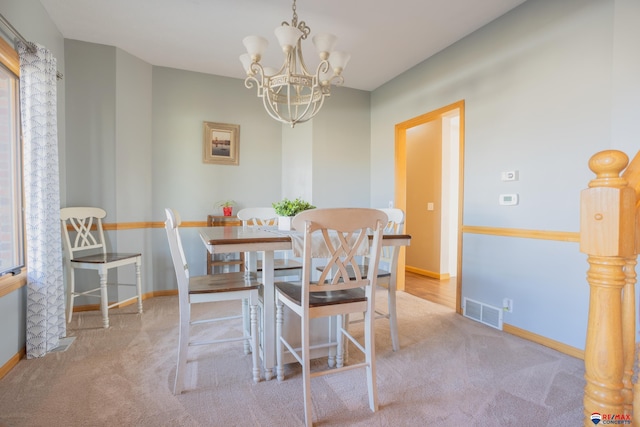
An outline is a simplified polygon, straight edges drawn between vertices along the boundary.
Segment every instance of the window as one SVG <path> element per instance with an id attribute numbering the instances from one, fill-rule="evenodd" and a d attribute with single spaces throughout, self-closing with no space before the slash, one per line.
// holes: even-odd
<path id="1" fill-rule="evenodd" d="M 19 95 L 19 85 L 17 53 L 5 43 L 0 43 L 0 108 L 0 276 L 12 272 L 17 275 L 24 265 L 25 254 L 23 210 L 22 161 L 22 154 L 20 132 Z"/>

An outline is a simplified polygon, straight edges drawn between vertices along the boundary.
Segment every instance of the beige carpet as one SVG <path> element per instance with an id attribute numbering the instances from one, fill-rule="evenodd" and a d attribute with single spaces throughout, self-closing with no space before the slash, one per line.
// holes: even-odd
<path id="1" fill-rule="evenodd" d="M 177 338 L 177 297 L 157 297 L 144 302 L 145 314 L 137 315 L 133 306 L 110 311 L 111 329 L 103 330 L 98 312 L 84 312 L 74 317 L 68 334 L 78 337 L 67 351 L 48 355 L 40 359 L 22 361 L 0 381 L 0 426 L 296 426 L 304 424 L 300 369 L 289 367 L 285 381 L 270 380 L 252 384 L 250 370 L 250 356 L 244 356 L 241 343 L 197 347 L 189 354 L 197 360 L 187 366 L 188 389 L 180 396 L 172 396 Z M 398 299 L 401 351 L 392 353 L 387 320 L 376 321 L 378 385 L 380 408 L 375 414 L 368 410 L 365 378 L 362 370 L 312 379 L 315 426 L 533 426 L 582 426 L 583 362 L 579 360 L 469 320 L 442 306 L 399 292 Z M 229 311 L 237 306 L 225 303 L 220 309 Z"/>

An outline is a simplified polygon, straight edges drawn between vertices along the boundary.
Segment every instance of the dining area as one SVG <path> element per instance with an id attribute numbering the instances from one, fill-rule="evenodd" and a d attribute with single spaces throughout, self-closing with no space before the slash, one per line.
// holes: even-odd
<path id="1" fill-rule="evenodd" d="M 582 409 L 579 399 L 570 400 L 570 396 L 580 396 L 583 381 L 580 361 L 531 342 L 469 321 L 451 309 L 397 290 L 395 299 L 400 347 L 395 352 L 390 318 L 371 321 L 374 343 L 370 347 L 375 367 L 377 411 L 371 411 L 366 358 L 351 341 L 345 346 L 343 366 L 365 365 L 333 374 L 310 378 L 311 414 L 305 410 L 304 369 L 282 343 L 281 370 L 278 361 L 279 334 L 286 339 L 302 333 L 301 324 L 290 321 L 298 316 L 283 307 L 282 332 L 278 332 L 278 307 L 285 297 L 285 288 L 277 286 L 300 278 L 294 272 L 283 277 L 276 272 L 284 251 L 294 250 L 293 232 L 277 230 L 277 226 L 204 227 L 196 223 L 180 224 L 179 213 L 175 223 L 185 236 L 199 241 L 181 248 L 189 260 L 200 258 L 201 252 L 225 253 L 245 251 L 247 271 L 231 272 L 243 286 L 248 282 L 249 299 L 258 294 L 252 329 L 249 315 L 247 340 L 242 314 L 245 298 L 188 304 L 191 315 L 198 320 L 217 314 L 223 317 L 242 316 L 215 324 L 188 325 L 196 341 L 219 340 L 217 345 L 189 346 L 179 394 L 174 392 L 179 370 L 177 360 L 181 329 L 181 295 L 170 293 L 145 299 L 142 314 L 135 303 L 109 310 L 109 328 L 104 328 L 100 310 L 75 313 L 68 326 L 76 342 L 67 350 L 18 364 L 0 383 L 0 411 L 4 424 L 15 426 L 32 425 L 105 426 L 114 424 L 147 426 L 168 425 L 192 426 L 219 425 L 281 426 L 318 425 L 423 425 L 432 421 L 446 426 L 473 425 L 479 420 L 553 419 L 555 425 L 571 425 Z M 338 365 L 337 340 L 335 346 L 320 348 L 322 356 L 311 355 L 310 373 L 327 369 L 331 354 L 336 355 L 334 366 Z M 412 242 L 407 234 L 381 234 L 380 248 L 400 248 Z M 359 340 L 366 336 L 362 314 L 356 314 L 346 326 L 346 331 Z M 388 308 L 392 297 L 387 288 L 379 286 L 373 296 L 378 310 Z M 537 380 L 525 382 L 526 392 L 536 398 L 522 400 L 522 379 L 532 376 Z M 565 396 L 557 407 L 547 404 L 552 396 Z M 166 275 L 176 273 L 168 253 Z M 320 338 L 328 338 L 327 323 L 320 328 Z M 164 229 L 159 244 L 170 246 Z M 373 237 L 368 230 L 365 237 L 371 249 Z M 317 279 L 321 273 L 317 268 L 327 264 L 312 265 Z M 250 330 L 258 331 L 257 345 Z"/>
<path id="2" fill-rule="evenodd" d="M 398 249 L 410 244 L 410 235 L 395 232 L 398 226 L 383 210 L 362 208 L 309 209 L 293 217 L 291 230 L 277 228 L 277 217 L 266 208 L 250 217 L 248 212 L 238 212 L 238 218 L 245 218 L 242 226 L 198 227 L 198 235 L 210 255 L 240 253 L 244 255 L 244 271 L 215 273 L 202 276 L 190 276 L 179 234 L 180 217 L 177 211 L 166 209 L 167 220 L 165 225 L 178 280 L 180 308 L 180 331 L 177 366 L 173 391 L 177 396 L 185 390 L 184 374 L 188 370 L 187 353 L 190 345 L 244 340 L 244 352 L 251 360 L 253 382 L 269 381 L 277 377 L 278 382 L 285 380 L 285 366 L 297 361 L 303 370 L 304 424 L 310 426 L 313 422 L 311 377 L 362 368 L 366 371 L 367 380 L 361 391 L 367 391 L 370 411 L 378 410 L 375 355 L 375 320 L 382 311 L 376 309 L 375 297 L 377 292 L 378 269 L 384 249 L 388 257 L 382 276 L 396 275 Z M 242 311 L 234 316 L 242 325 L 239 337 L 193 343 L 189 339 L 191 325 L 207 321 L 217 322 L 218 319 L 191 319 L 191 306 L 199 302 L 227 301 L 232 299 L 242 300 Z M 395 324 L 395 278 L 388 281 L 389 304 L 385 310 L 393 313 Z M 362 316 L 363 328 L 355 338 L 350 332 L 350 314 Z M 292 256 L 297 268 L 287 270 L 284 276 L 278 273 L 282 265 L 282 253 Z M 362 352 L 363 358 L 349 357 L 348 347 Z M 317 369 L 317 360 L 326 360 L 324 369 Z M 396 330 L 394 335 L 394 350 L 398 339 Z M 405 214 L 401 213 L 399 222 L 404 223 Z"/>

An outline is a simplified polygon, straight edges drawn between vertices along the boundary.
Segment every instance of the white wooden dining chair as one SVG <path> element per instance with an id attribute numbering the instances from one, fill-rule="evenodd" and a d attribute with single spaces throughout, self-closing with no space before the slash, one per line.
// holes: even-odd
<path id="1" fill-rule="evenodd" d="M 386 312 L 376 307 L 376 318 L 385 318 L 389 320 L 393 351 L 399 351 L 399 341 L 396 302 L 397 278 L 397 265 L 400 246 L 383 246 L 381 251 L 380 262 L 377 275 L 378 279 L 377 283 L 378 287 L 384 287 L 388 293 Z M 384 231 L 385 234 L 402 234 L 404 231 L 405 215 L 403 210 L 396 208 L 384 208 L 379 209 L 387 214 L 388 222 Z M 364 264 L 361 268 L 362 274 L 366 275 L 370 260 L 370 256 L 363 257 Z"/>
<path id="2" fill-rule="evenodd" d="M 138 313 L 143 312 L 142 297 L 141 272 L 142 257 L 141 253 L 126 253 L 108 252 L 103 229 L 102 220 L 106 215 L 106 211 L 96 207 L 67 207 L 60 210 L 61 227 L 63 236 L 64 258 L 68 280 L 67 295 L 68 300 L 67 313 L 67 321 L 71 322 L 75 298 L 83 296 L 100 298 L 100 305 L 103 327 L 108 329 L 109 325 L 108 310 L 115 307 L 137 299 Z M 85 269 L 97 271 L 99 278 L 99 286 L 88 290 L 78 291 L 75 284 L 75 272 L 79 269 Z M 128 265 L 135 266 L 136 284 L 121 283 L 108 283 L 108 272 Z M 119 286 L 136 286 L 136 296 L 113 302 L 109 305 L 108 285 Z"/>
<path id="3" fill-rule="evenodd" d="M 384 311 L 378 307 L 375 309 L 376 319 L 384 318 L 389 319 L 390 331 L 393 351 L 398 351 L 400 347 L 398 329 L 396 302 L 397 278 L 397 265 L 400 246 L 382 246 L 377 276 L 378 279 L 377 284 L 378 288 L 384 288 L 387 292 L 387 309 Z M 384 234 L 402 234 L 404 231 L 405 215 L 403 210 L 396 208 L 383 208 L 378 209 L 388 215 L 388 222 L 384 230 Z M 370 262 L 370 257 L 364 255 L 363 263 L 358 266 L 362 275 L 367 275 L 368 269 Z M 347 324 L 362 322 L 362 317 L 354 317 L 347 316 L 345 320 Z M 348 357 L 346 346 L 344 358 Z M 318 267 L 319 270 L 324 267 Z"/>
<path id="4" fill-rule="evenodd" d="M 260 376 L 258 338 L 258 316 L 257 312 L 258 290 L 262 285 L 255 280 L 255 275 L 251 277 L 245 276 L 244 272 L 223 273 L 200 276 L 191 276 L 184 252 L 178 227 L 181 223 L 179 214 L 171 209 L 167 208 L 165 227 L 177 280 L 180 318 L 179 325 L 178 353 L 173 394 L 180 394 L 185 387 L 184 377 L 187 364 L 187 355 L 189 346 L 221 343 L 235 341 L 245 341 L 245 354 L 252 353 L 252 374 L 254 383 L 260 382 Z M 242 318 L 242 336 L 201 341 L 195 341 L 191 339 L 191 330 L 192 326 L 224 321 Z M 193 319 L 191 313 L 191 305 L 199 303 L 229 301 L 238 300 L 242 302 L 242 313 L 237 315 L 215 317 L 206 319 Z M 248 305 L 250 313 L 245 313 Z"/>
<path id="5" fill-rule="evenodd" d="M 387 221 L 386 213 L 376 209 L 354 208 L 307 209 L 293 218 L 294 229 L 304 232 L 302 283 L 281 282 L 276 284 L 277 379 L 283 381 L 285 348 L 302 366 L 305 424 L 312 426 L 311 378 L 329 374 L 338 374 L 347 370 L 365 367 L 370 410 L 375 412 L 378 408 L 375 356 L 374 312 L 377 271 L 381 249 L 383 229 Z M 335 316 L 337 321 L 329 323 L 335 326 L 334 340 L 323 345 L 329 349 L 334 348 L 338 358 L 335 368 L 328 368 L 311 372 L 310 363 L 310 332 L 312 319 Z M 286 319 L 291 322 L 293 316 L 300 317 L 300 348 L 293 345 L 283 334 L 285 318 L 283 306 L 288 307 L 292 314 Z M 350 313 L 364 313 L 364 340 L 355 338 L 344 326 L 343 317 Z M 341 359 L 343 338 L 348 340 L 364 354 L 364 360 L 344 366 Z M 371 265 L 366 276 L 361 275 L 358 266 L 358 257 L 367 253 L 371 260 Z M 313 266 L 320 257 L 326 266 L 319 273 Z M 373 243 L 369 244 L 369 230 L 373 230 Z M 348 270 L 355 271 L 353 278 Z"/>
<path id="6" fill-rule="evenodd" d="M 239 220 L 241 220 L 244 227 L 272 227 L 277 225 L 278 217 L 273 207 L 251 207 L 242 209 L 236 213 Z M 296 280 L 300 279 L 302 268 L 302 263 L 292 258 L 291 251 L 275 251 L 281 256 L 276 256 L 274 260 L 274 277 L 282 278 L 283 277 L 291 277 L 295 276 Z M 245 253 L 245 268 L 249 268 L 249 260 L 253 254 Z M 258 274 L 262 272 L 262 260 L 256 260 Z"/>

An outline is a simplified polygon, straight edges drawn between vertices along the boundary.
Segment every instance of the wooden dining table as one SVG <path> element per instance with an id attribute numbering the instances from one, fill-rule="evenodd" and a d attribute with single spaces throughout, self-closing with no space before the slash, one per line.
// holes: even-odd
<path id="1" fill-rule="evenodd" d="M 226 254 L 239 252 L 252 253 L 262 253 L 262 277 L 258 278 L 264 286 L 264 298 L 262 314 L 262 361 L 266 380 L 273 378 L 276 361 L 275 305 L 274 266 L 274 252 L 281 250 L 291 250 L 293 246 L 291 232 L 282 233 L 275 229 L 246 227 L 240 226 L 226 226 L 224 227 L 205 227 L 199 228 L 199 235 L 210 254 Z M 382 246 L 406 246 L 410 244 L 411 236 L 406 234 L 384 234 Z M 247 274 L 257 271 L 256 256 L 250 256 L 245 261 L 245 270 Z"/>

